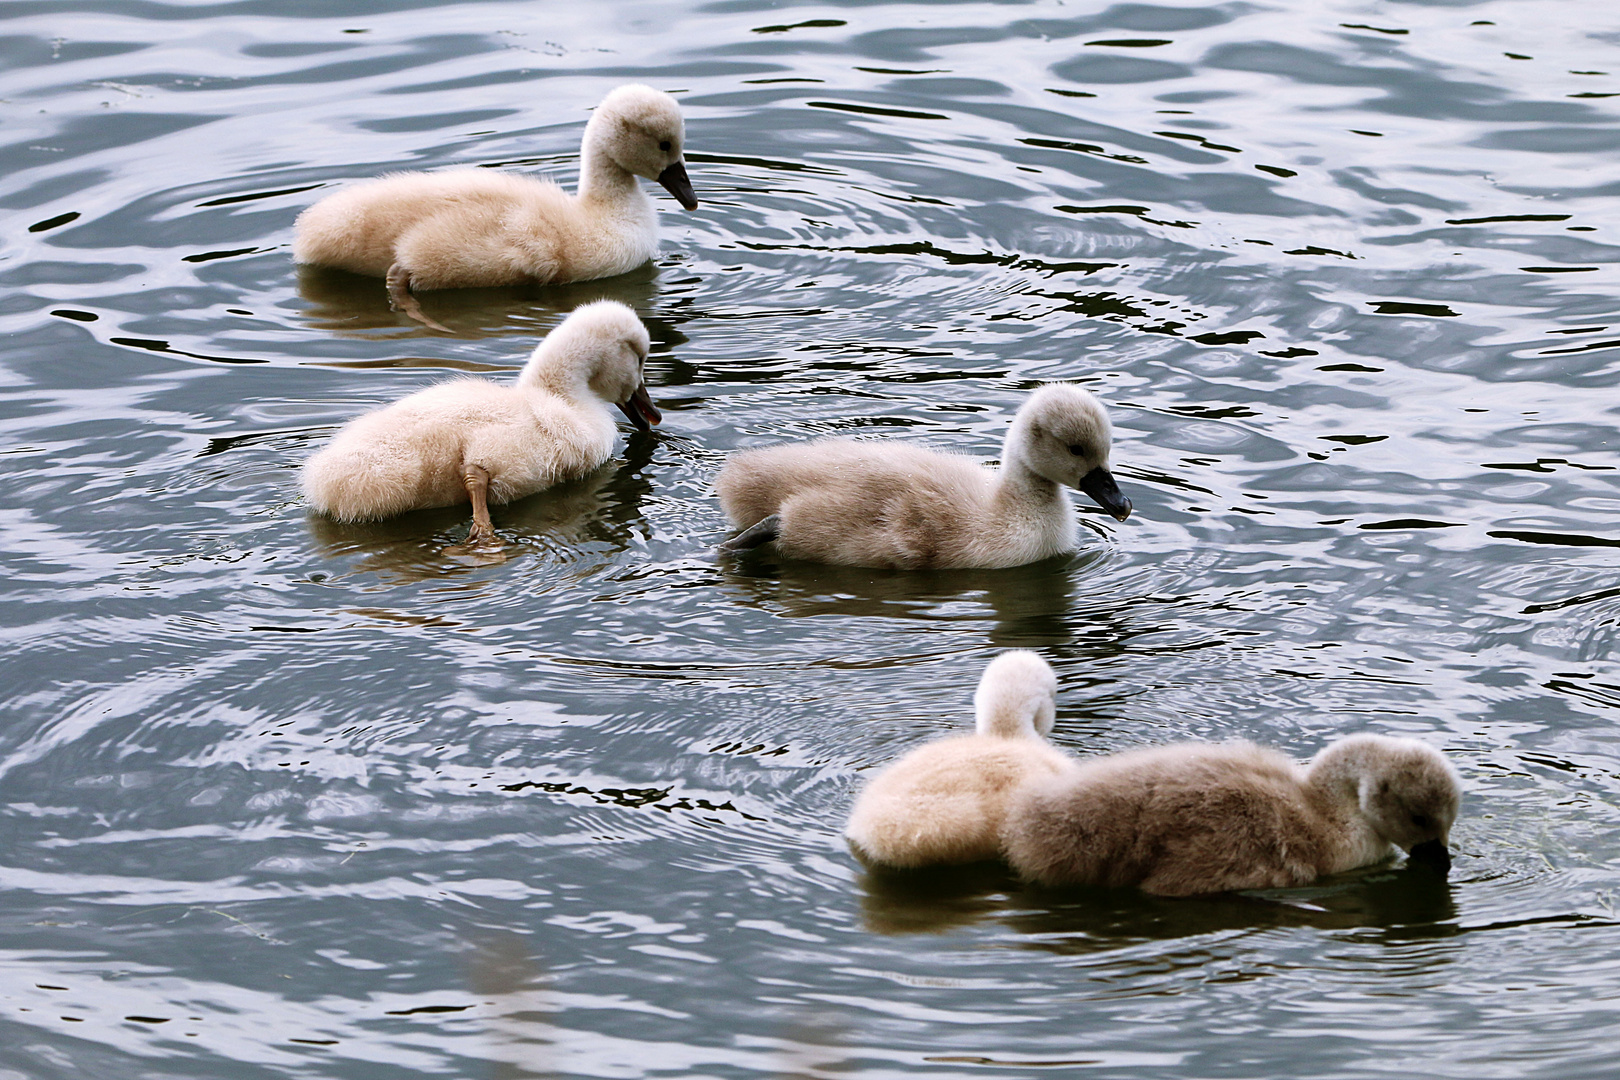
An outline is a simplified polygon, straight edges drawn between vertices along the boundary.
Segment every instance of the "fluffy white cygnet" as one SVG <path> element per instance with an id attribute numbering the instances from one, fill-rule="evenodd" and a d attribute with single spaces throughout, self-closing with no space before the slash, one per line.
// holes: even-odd
<path id="1" fill-rule="evenodd" d="M 615 405 L 638 427 L 645 430 L 662 419 L 644 387 L 643 371 L 650 344 L 647 330 L 631 309 L 615 301 L 601 301 L 576 308 L 535 350 L 513 386 L 502 386 L 483 378 L 463 377 L 433 386 L 350 422 L 303 467 L 303 490 L 314 508 L 341 521 L 375 520 L 413 509 L 471 503 L 474 518 L 469 545 L 495 542 L 487 504 L 504 503 L 589 472 L 610 457 L 617 428 L 608 406 Z"/>
<path id="2" fill-rule="evenodd" d="M 899 569 L 1013 567 L 1075 549 L 1078 534 L 1066 486 L 1083 491 L 1119 521 L 1132 510 L 1108 469 L 1112 430 L 1102 405 L 1088 390 L 1069 384 L 1050 384 L 1034 392 L 1015 415 L 1004 443 L 999 473 L 964 456 L 927 450 L 892 440 L 864 441 L 829 439 L 734 453 L 718 476 L 717 487 L 724 511 L 743 532 L 722 546 L 722 551 L 740 551 L 774 540 L 782 556 L 818 562 Z"/>
<path id="3" fill-rule="evenodd" d="M 338 192 L 307 208 L 297 219 L 294 246 L 295 260 L 385 278 L 393 306 L 432 326 L 410 294 L 414 290 L 591 280 L 627 272 L 654 257 L 658 243 L 656 212 L 636 177 L 656 179 L 688 210 L 698 206 L 683 160 L 684 122 L 678 105 L 668 94 L 633 83 L 611 91 L 596 110 L 585 128 L 578 194 L 571 197 L 553 182 L 535 177 L 476 168 L 391 175 Z"/>
<path id="4" fill-rule="evenodd" d="M 1056 679 L 1047 663 L 1031 651 L 1011 651 L 998 656 L 985 670 L 975 696 L 976 734 L 942 738 L 911 751 L 873 777 L 858 796 L 844 834 L 863 858 L 875 864 L 906 868 L 994 859 L 999 856 L 999 834 L 1008 798 L 1024 781 L 1054 776 L 1074 767 L 1073 759 L 1044 739 L 1054 722 Z"/>
<path id="5" fill-rule="evenodd" d="M 1445 874 L 1451 865 L 1446 843 L 1461 799 L 1456 773 L 1440 752 L 1416 740 L 1359 734 L 1327 746 L 1305 768 L 1276 752 L 1246 742 L 1174 745 L 1117 754 L 1085 762 L 1060 777 L 1031 783 L 1014 795 L 1002 831 L 1002 850 L 1021 876 L 1045 885 L 1137 886 L 1153 894 L 1179 896 L 1241 889 L 1298 886 L 1327 875 L 1382 861 L 1400 848 Z"/>

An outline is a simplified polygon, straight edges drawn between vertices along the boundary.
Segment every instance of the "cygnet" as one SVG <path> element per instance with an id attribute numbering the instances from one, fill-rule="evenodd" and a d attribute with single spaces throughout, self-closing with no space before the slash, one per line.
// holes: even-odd
<path id="1" fill-rule="evenodd" d="M 689 211 L 698 204 L 683 161 L 684 121 L 671 95 L 633 83 L 609 92 L 584 129 L 578 194 L 571 196 L 550 180 L 477 168 L 394 174 L 338 192 L 305 209 L 295 224 L 294 259 L 386 279 L 391 304 L 419 321 L 443 330 L 423 314 L 411 290 L 590 280 L 625 273 L 652 258 L 658 247 L 656 212 L 636 178 L 656 179 Z"/>
<path id="2" fill-rule="evenodd" d="M 914 749 L 873 777 L 858 796 L 844 834 L 862 857 L 875 864 L 906 868 L 994 859 L 999 856 L 999 833 L 1009 797 L 1023 783 L 1032 779 L 1054 777 L 1074 767 L 1072 758 L 1045 740 L 1054 723 L 1056 679 L 1048 664 L 1033 652 L 1015 651 L 1000 654 L 985 670 L 975 696 L 976 734 L 947 737 Z"/>
<path id="3" fill-rule="evenodd" d="M 473 520 L 468 545 L 497 544 L 487 505 L 504 503 L 587 473 L 609 459 L 617 429 L 608 405 L 616 405 L 636 427 L 645 430 L 662 420 L 644 385 L 644 366 L 650 344 L 648 332 L 631 308 L 610 300 L 578 307 L 538 345 L 513 386 L 502 386 L 484 378 L 462 377 L 433 386 L 349 422 L 303 468 L 303 490 L 314 508 L 340 521 L 374 520 L 414 509 L 472 503 Z"/>
<path id="4" fill-rule="evenodd" d="M 1011 866 L 1024 878 L 1043 885 L 1137 886 L 1150 893 L 1170 896 L 1303 885 L 1323 876 L 1383 861 L 1399 847 L 1444 875 L 1451 867 L 1447 839 L 1461 799 L 1456 772 L 1440 752 L 1417 740 L 1360 734 L 1329 745 L 1304 768 L 1281 754 L 1249 743 L 1181 744 L 1133 751 L 1082 762 L 1076 770 L 1025 786 L 1013 797 L 1002 831 L 1002 847 Z"/>
<path id="5" fill-rule="evenodd" d="M 1083 491 L 1119 521 L 1132 511 L 1108 467 L 1112 431 L 1102 404 L 1088 390 L 1069 384 L 1050 384 L 1034 392 L 1015 415 L 1004 443 L 999 473 L 961 455 L 928 450 L 898 442 L 828 439 L 734 453 L 718 476 L 717 489 L 725 512 L 743 531 L 720 547 L 734 553 L 773 541 L 782 556 L 810 561 L 876 568 L 988 568 L 1017 566 L 1075 549 L 1078 533 L 1066 486 Z"/>

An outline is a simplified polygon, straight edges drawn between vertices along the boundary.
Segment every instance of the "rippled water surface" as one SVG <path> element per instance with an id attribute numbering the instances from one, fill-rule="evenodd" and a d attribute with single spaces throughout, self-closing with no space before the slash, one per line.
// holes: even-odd
<path id="1" fill-rule="evenodd" d="M 1620 13 L 1590 0 L 1268 3 L 466 2 L 10 2 L 0 17 L 0 415 L 4 726 L 0 726 L 0 1077 L 929 1077 L 1068 1074 L 1147 1077 L 1612 1077 L 1620 1051 L 1620 581 L 1620 309 Z M 1449 884 L 1389 866 L 1289 892 L 1173 902 L 1117 894 L 1040 896 L 990 868 L 895 881 L 864 873 L 838 835 L 861 772 L 965 721 L 983 662 L 1006 646 L 1038 648 L 1060 672 L 1059 743 L 1083 755 L 1176 738 L 1256 738 L 1303 757 L 1349 730 L 1415 734 L 1447 749 L 1468 787 Z M 727 528 L 710 489 L 729 450 L 836 431 L 911 440 L 989 457 L 1028 388 L 1058 378 L 1094 387 L 1114 416 L 1116 471 L 1137 512 L 1121 525 L 1088 508 L 1078 555 L 1014 570 L 902 575 L 712 557 Z M 379 281 L 296 271 L 288 251 L 296 213 L 336 185 L 390 170 L 470 164 L 536 169 L 571 185 L 588 108 L 631 79 L 674 91 L 686 111 L 696 213 L 655 191 L 666 240 L 655 267 L 593 285 L 426 294 L 442 335 L 390 313 Z M 667 421 L 590 478 L 495 512 L 511 558 L 490 565 L 459 558 L 460 510 L 341 528 L 308 515 L 296 468 L 348 416 L 459 371 L 510 372 L 574 304 L 604 295 L 634 304 L 653 332 L 650 380 Z"/>

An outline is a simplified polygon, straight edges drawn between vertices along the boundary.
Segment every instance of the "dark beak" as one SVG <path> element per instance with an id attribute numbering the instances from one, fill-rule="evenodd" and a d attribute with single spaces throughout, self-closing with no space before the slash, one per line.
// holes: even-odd
<path id="1" fill-rule="evenodd" d="M 638 387 L 627 401 L 617 405 L 634 426 L 641 430 L 646 431 L 661 422 L 662 415 L 650 398 L 645 385 Z"/>
<path id="2" fill-rule="evenodd" d="M 1437 839 L 1423 842 L 1416 845 L 1409 851 L 1409 860 L 1414 863 L 1425 866 L 1436 872 L 1443 878 L 1448 875 L 1451 865 L 1451 858 L 1448 850 L 1444 843 Z"/>
<path id="3" fill-rule="evenodd" d="M 683 161 L 677 161 L 664 169 L 657 178 L 657 182 L 676 198 L 685 210 L 695 210 L 699 205 L 689 178 Z"/>
<path id="4" fill-rule="evenodd" d="M 1079 485 L 1080 490 L 1088 496 L 1118 521 L 1124 521 L 1129 517 L 1132 507 L 1130 501 L 1122 495 L 1111 473 L 1104 467 L 1098 467 L 1086 474 L 1082 479 Z"/>

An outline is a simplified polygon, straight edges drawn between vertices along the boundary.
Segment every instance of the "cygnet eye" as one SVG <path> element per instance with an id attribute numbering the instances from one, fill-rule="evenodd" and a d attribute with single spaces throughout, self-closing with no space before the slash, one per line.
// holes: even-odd
<path id="1" fill-rule="evenodd" d="M 668 140 L 662 140 L 659 144 L 659 148 L 661 151 L 668 152 L 671 148 L 672 143 Z"/>
<path id="2" fill-rule="evenodd" d="M 1084 447 L 1079 444 L 1070 444 L 1067 448 L 1072 455 L 1077 456 L 1083 456 L 1084 452 Z"/>
<path id="3" fill-rule="evenodd" d="M 1411 821 L 1413 826 L 1419 829 L 1428 829 L 1431 824 L 1430 818 L 1425 815 L 1419 814 L 1411 814 Z"/>

